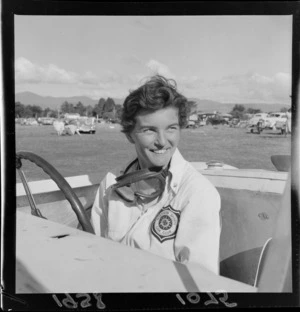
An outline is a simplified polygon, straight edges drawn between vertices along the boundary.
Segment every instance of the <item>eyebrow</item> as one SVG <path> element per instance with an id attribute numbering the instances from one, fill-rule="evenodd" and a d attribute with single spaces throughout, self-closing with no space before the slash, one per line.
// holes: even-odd
<path id="1" fill-rule="evenodd" d="M 174 126 L 179 126 L 179 123 L 177 122 L 172 124 L 171 124 L 167 127 Z"/>
<path id="2" fill-rule="evenodd" d="M 142 125 L 139 127 L 140 129 L 149 128 L 153 129 L 154 128 L 158 128 L 152 125 Z M 174 126 L 179 126 L 179 123 L 177 122 L 175 123 L 173 123 L 169 125 L 168 124 L 166 128 L 168 128 Z"/>

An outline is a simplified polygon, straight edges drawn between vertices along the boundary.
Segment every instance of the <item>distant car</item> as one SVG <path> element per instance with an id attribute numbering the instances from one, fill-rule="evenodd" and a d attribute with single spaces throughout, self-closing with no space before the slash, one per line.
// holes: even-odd
<path id="1" fill-rule="evenodd" d="M 39 120 L 39 122 L 43 125 L 53 125 L 54 119 L 55 118 L 47 117 L 41 117 Z"/>
<path id="2" fill-rule="evenodd" d="M 265 121 L 268 115 L 268 113 L 259 113 L 255 114 L 248 122 L 248 125 L 249 127 L 256 126 L 258 122 L 262 119 Z"/>
<path id="3" fill-rule="evenodd" d="M 216 114 L 215 116 L 208 117 L 207 121 L 206 122 L 207 125 L 211 124 L 212 125 L 217 125 L 222 124 L 220 125 L 228 124 L 229 124 L 229 123 L 228 119 L 223 117 L 220 115 Z"/>
<path id="4" fill-rule="evenodd" d="M 286 113 L 280 112 L 269 113 L 265 120 L 265 127 L 269 129 L 276 129 L 276 122 L 283 122 L 285 123 L 287 119 Z"/>
<path id="5" fill-rule="evenodd" d="M 199 125 L 203 126 L 204 125 L 212 125 L 225 124 L 229 124 L 229 121 L 232 117 L 233 116 L 229 114 L 217 113 L 219 112 L 215 112 L 213 113 L 198 113 L 198 121 Z"/>
<path id="6" fill-rule="evenodd" d="M 38 121 L 34 118 L 27 118 L 24 123 L 24 125 L 28 125 L 33 126 L 34 125 L 38 125 Z"/>
<path id="7" fill-rule="evenodd" d="M 96 118 L 94 117 L 81 117 L 77 119 L 77 123 L 78 129 L 80 133 L 86 133 L 95 134 L 96 130 Z"/>
<path id="8" fill-rule="evenodd" d="M 81 117 L 80 114 L 76 113 L 65 113 L 64 116 L 65 119 L 68 120 L 72 120 L 77 119 Z"/>
<path id="9" fill-rule="evenodd" d="M 26 118 L 15 118 L 15 123 L 17 124 L 24 125 L 26 120 Z"/>

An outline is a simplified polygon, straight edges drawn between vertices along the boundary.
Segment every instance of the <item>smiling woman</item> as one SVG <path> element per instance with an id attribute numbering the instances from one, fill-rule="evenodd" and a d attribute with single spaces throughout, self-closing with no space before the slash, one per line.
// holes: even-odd
<path id="1" fill-rule="evenodd" d="M 166 258 L 184 263 L 196 262 L 218 275 L 219 270 L 220 208 L 220 197 L 215 187 L 187 161 L 183 158 L 178 149 L 181 129 L 186 126 L 190 105 L 186 98 L 177 91 L 175 82 L 158 75 L 151 78 L 143 85 L 131 93 L 125 100 L 121 123 L 126 137 L 135 147 L 137 158 L 129 163 L 124 169 L 109 172 L 102 181 L 98 190 L 91 214 L 91 219 L 96 234 L 127 245 L 148 251 Z"/>

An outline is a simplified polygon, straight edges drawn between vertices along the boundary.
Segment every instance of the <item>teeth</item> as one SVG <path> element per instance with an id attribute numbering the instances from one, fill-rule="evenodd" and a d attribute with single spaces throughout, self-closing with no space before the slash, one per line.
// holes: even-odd
<path id="1" fill-rule="evenodd" d="M 165 149 L 161 150 L 152 151 L 155 153 L 160 154 L 166 153 L 164 152 L 168 151 Z"/>

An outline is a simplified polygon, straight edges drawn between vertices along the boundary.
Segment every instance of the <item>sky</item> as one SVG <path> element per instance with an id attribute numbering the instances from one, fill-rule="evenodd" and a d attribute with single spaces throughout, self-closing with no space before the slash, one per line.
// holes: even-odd
<path id="1" fill-rule="evenodd" d="M 15 15 L 15 92 L 29 91 L 44 96 L 88 96 L 93 99 L 108 98 L 125 98 L 130 91 L 138 87 L 150 76 L 157 73 L 175 80 L 179 91 L 189 98 L 207 99 L 227 103 L 271 103 L 290 104 L 291 84 L 292 24 L 292 16 L 180 16 L 21 16 Z"/>

